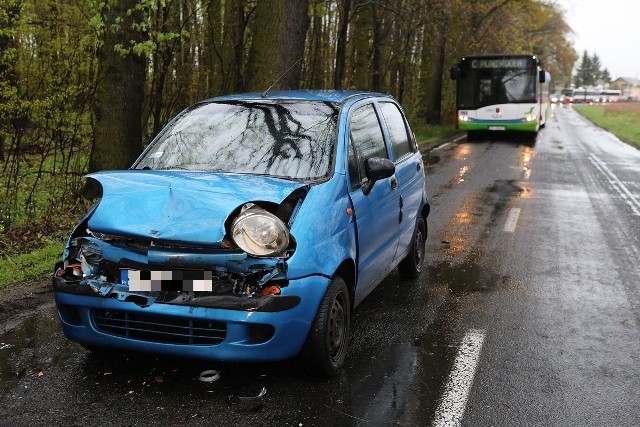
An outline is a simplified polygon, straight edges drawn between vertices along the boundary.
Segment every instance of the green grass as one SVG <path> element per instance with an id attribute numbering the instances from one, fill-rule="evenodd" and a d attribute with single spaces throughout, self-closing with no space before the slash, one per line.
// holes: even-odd
<path id="1" fill-rule="evenodd" d="M 54 267 L 55 263 L 61 260 L 61 256 L 64 246 L 63 242 L 55 242 L 47 245 L 30 253 L 13 256 L 0 259 L 0 289 L 12 284 L 18 283 L 38 278 L 47 272 L 52 272 Z"/>
<path id="2" fill-rule="evenodd" d="M 636 103 L 614 103 L 605 105 L 577 105 L 573 108 L 596 125 L 614 134 L 621 140 L 640 149 L 640 104 Z"/>
<path id="3" fill-rule="evenodd" d="M 412 127 L 418 143 L 421 148 L 436 144 L 444 138 L 454 135 L 455 131 L 453 125 L 440 125 L 418 124 Z"/>

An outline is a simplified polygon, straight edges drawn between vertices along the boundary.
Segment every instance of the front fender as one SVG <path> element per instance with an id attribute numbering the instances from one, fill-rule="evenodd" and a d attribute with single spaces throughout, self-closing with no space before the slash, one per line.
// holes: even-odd
<path id="1" fill-rule="evenodd" d="M 356 260 L 356 237 L 355 220 L 351 203 L 345 191 L 328 192 L 326 186 L 323 190 L 314 186 L 307 196 L 300 210 L 297 215 L 291 231 L 296 239 L 297 245 L 295 253 L 288 261 L 288 275 L 290 279 L 294 279 L 316 274 L 331 277 L 343 262 L 348 259 Z M 330 199 L 325 195 L 338 194 Z"/>

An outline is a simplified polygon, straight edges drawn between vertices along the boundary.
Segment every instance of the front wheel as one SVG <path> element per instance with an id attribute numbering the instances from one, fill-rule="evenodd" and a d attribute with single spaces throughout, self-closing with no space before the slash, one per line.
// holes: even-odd
<path id="1" fill-rule="evenodd" d="M 410 251 L 404 259 L 398 264 L 398 270 L 401 276 L 407 279 L 416 279 L 421 273 L 424 261 L 425 249 L 425 245 L 427 233 L 426 224 L 423 217 L 419 215 L 416 225 L 411 243 L 411 247 Z"/>
<path id="2" fill-rule="evenodd" d="M 351 305 L 347 287 L 342 277 L 336 276 L 331 281 L 321 302 L 308 337 L 302 352 L 302 357 L 308 370 L 314 375 L 323 376 L 333 376 L 339 373 L 344 363 L 346 357 L 349 338 Z"/>

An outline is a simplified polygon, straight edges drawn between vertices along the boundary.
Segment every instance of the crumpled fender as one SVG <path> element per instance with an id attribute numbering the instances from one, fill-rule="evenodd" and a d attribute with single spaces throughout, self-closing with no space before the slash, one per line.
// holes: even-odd
<path id="1" fill-rule="evenodd" d="M 307 185 L 299 182 L 261 176 L 226 174 L 203 172 L 135 170 L 93 173 L 87 176 L 101 183 L 103 196 L 88 222 L 88 227 L 92 230 L 107 234 L 114 234 L 140 238 L 157 239 L 209 246 L 221 242 L 225 234 L 224 224 L 233 211 L 246 202 L 265 201 L 279 204 L 295 190 Z"/>

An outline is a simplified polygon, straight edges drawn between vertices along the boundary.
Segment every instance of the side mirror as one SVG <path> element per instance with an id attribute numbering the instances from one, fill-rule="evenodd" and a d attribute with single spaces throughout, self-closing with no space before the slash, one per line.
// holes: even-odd
<path id="1" fill-rule="evenodd" d="M 395 173 L 395 166 L 393 162 L 386 158 L 372 157 L 365 160 L 365 173 L 368 180 L 363 187 L 363 192 L 366 196 L 371 191 L 376 181 L 390 177 Z"/>
<path id="2" fill-rule="evenodd" d="M 457 80 L 460 74 L 460 69 L 458 65 L 455 65 L 451 67 L 450 72 L 450 78 L 453 80 Z"/>
<path id="3" fill-rule="evenodd" d="M 546 74 L 544 70 L 540 70 L 539 73 L 539 82 L 541 83 L 545 83 L 546 79 Z"/>

